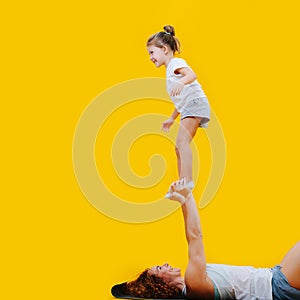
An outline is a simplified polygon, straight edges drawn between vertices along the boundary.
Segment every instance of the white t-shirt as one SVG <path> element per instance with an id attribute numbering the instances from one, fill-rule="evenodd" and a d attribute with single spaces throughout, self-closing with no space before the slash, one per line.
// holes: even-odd
<path id="1" fill-rule="evenodd" d="M 218 290 L 221 299 L 254 300 L 272 300 L 272 273 L 270 269 L 266 268 L 255 268 L 251 266 L 236 266 L 217 264 L 207 264 L 207 273 L 210 278 L 215 284 Z"/>
<path id="2" fill-rule="evenodd" d="M 196 79 L 192 83 L 186 84 L 180 94 L 180 95 L 174 97 L 170 97 L 174 104 L 178 112 L 181 112 L 184 107 L 188 104 L 188 102 L 194 99 L 206 97 L 206 96 L 200 84 Z M 173 58 L 168 64 L 166 69 L 167 89 L 169 96 L 171 91 L 174 84 L 180 80 L 184 76 L 181 74 L 175 74 L 175 71 L 181 68 L 187 68 L 191 69 L 183 58 Z"/>

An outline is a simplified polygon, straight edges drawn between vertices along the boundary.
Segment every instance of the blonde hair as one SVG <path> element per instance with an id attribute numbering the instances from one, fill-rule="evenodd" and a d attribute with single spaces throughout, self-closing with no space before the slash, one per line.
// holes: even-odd
<path id="1" fill-rule="evenodd" d="M 167 25 L 163 27 L 164 31 L 161 31 L 156 33 L 151 36 L 150 37 L 147 42 L 147 46 L 149 46 L 153 45 L 157 47 L 161 48 L 164 46 L 169 46 L 169 47 L 173 52 L 173 53 L 177 52 L 180 53 L 180 44 L 179 40 L 175 37 L 175 32 L 174 27 L 170 25 Z"/>

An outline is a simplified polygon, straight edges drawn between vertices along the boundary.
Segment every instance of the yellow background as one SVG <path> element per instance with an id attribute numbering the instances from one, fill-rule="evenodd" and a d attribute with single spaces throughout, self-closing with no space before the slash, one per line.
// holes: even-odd
<path id="1" fill-rule="evenodd" d="M 227 160 L 225 177 L 215 199 L 205 208 L 200 210 L 208 262 L 270 266 L 279 262 L 283 255 L 299 238 L 299 98 L 299 12 L 298 1 L 220 1 L 171 1 L 167 2 L 113 1 L 88 1 L 14 1 L 1 5 L 1 172 L 1 299 L 111 299 L 110 287 L 114 284 L 131 278 L 148 266 L 165 262 L 184 268 L 186 264 L 186 252 L 181 215 L 179 211 L 157 222 L 136 225 L 115 221 L 98 212 L 85 198 L 78 187 L 72 166 L 72 141 L 77 122 L 84 109 L 99 93 L 115 84 L 131 79 L 150 76 L 163 77 L 165 72 L 163 68 L 157 70 L 146 55 L 145 42 L 150 35 L 169 23 L 175 26 L 176 33 L 182 44 L 182 54 L 197 74 L 222 125 L 227 145 Z M 165 185 L 160 185 L 161 193 L 165 192 Z"/>

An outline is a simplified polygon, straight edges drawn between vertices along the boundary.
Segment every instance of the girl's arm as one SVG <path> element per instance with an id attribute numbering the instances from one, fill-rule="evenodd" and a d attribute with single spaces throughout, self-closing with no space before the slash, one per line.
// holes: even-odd
<path id="1" fill-rule="evenodd" d="M 175 120 L 178 116 L 180 114 L 177 110 L 176 108 L 175 108 L 170 118 L 171 119 L 175 121 Z"/>
<path id="2" fill-rule="evenodd" d="M 184 84 L 189 84 L 193 82 L 193 81 L 197 79 L 197 78 L 196 74 L 189 68 L 185 67 L 184 68 L 180 68 L 175 70 L 175 74 L 180 74 L 184 76 L 179 80 L 179 82 Z"/>
<path id="3" fill-rule="evenodd" d="M 184 86 L 193 82 L 197 78 L 195 73 L 190 69 L 186 67 L 181 68 L 177 69 L 176 69 L 174 73 L 183 75 L 183 76 L 173 87 L 170 93 L 170 96 L 176 96 L 180 94 Z"/>
<path id="4" fill-rule="evenodd" d="M 162 125 L 161 130 L 165 132 L 169 132 L 170 128 L 179 114 L 179 113 L 176 109 L 176 107 L 169 119 L 163 122 Z"/>
<path id="5" fill-rule="evenodd" d="M 186 186 L 186 180 L 182 179 L 171 186 L 171 199 L 176 200 L 182 203 L 182 209 L 185 226 L 185 232 L 188 245 L 188 256 L 189 260 L 185 275 L 185 283 L 187 287 L 187 298 L 196 298 L 201 296 L 205 298 L 207 296 L 209 300 L 214 294 L 214 288 L 212 283 L 206 273 L 206 261 L 203 242 L 202 239 L 202 233 L 198 211 L 194 198 L 190 190 Z"/>

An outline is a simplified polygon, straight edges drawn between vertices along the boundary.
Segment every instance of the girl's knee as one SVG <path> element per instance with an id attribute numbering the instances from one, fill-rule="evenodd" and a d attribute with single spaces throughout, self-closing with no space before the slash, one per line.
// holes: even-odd
<path id="1" fill-rule="evenodd" d="M 184 138 L 178 138 L 176 142 L 176 146 L 175 147 L 176 151 L 180 151 L 182 149 L 186 147 L 189 147 L 189 140 L 188 140 Z"/>

